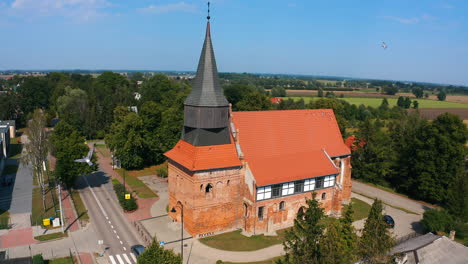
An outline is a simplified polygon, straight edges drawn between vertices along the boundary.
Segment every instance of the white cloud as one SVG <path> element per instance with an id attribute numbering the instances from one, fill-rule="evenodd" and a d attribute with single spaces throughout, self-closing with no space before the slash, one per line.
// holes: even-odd
<path id="1" fill-rule="evenodd" d="M 143 8 L 137 9 L 143 12 L 154 13 L 159 13 L 180 12 L 194 12 L 198 11 L 196 6 L 192 4 L 188 4 L 185 2 L 179 2 L 177 3 L 173 3 L 162 5 L 151 5 L 145 8 Z"/>
<path id="2" fill-rule="evenodd" d="M 394 16 L 383 16 L 383 18 L 389 19 L 395 21 L 396 21 L 403 24 L 415 24 L 419 22 L 420 20 L 420 19 L 416 17 L 410 18 L 406 18 Z"/>
<path id="3" fill-rule="evenodd" d="M 8 12 L 11 15 L 24 17 L 29 20 L 42 16 L 60 16 L 74 20 L 77 20 L 81 22 L 88 21 L 100 16 L 104 15 L 103 9 L 112 5 L 107 0 L 16 0 L 11 3 Z"/>

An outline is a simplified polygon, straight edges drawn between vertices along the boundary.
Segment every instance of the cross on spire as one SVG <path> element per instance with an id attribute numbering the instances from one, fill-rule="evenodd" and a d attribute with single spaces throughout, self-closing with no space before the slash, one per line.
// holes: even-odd
<path id="1" fill-rule="evenodd" d="M 207 19 L 209 22 L 210 18 L 210 4 L 209 0 L 207 4 L 208 6 L 208 14 Z"/>

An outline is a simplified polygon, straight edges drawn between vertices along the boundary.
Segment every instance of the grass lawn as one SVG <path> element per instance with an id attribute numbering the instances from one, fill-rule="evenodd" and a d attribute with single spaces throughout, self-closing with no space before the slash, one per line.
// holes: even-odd
<path id="1" fill-rule="evenodd" d="M 281 259 L 281 256 L 279 256 L 268 260 L 256 262 L 241 262 L 243 263 L 235 262 L 222 262 L 222 264 L 275 264 L 277 260 Z"/>
<path id="2" fill-rule="evenodd" d="M 124 177 L 124 173 L 126 173 L 125 179 L 126 185 L 128 184 L 131 188 L 132 190 L 136 192 L 137 196 L 141 198 L 150 198 L 157 197 L 157 195 L 147 186 L 139 179 L 137 177 L 129 175 L 129 173 L 127 173 L 125 169 L 118 169 L 116 170 L 122 178 Z"/>
<path id="3" fill-rule="evenodd" d="M 0 209 L 0 229 L 8 229 L 10 227 L 10 223 L 9 220 L 10 216 L 8 211 L 3 211 L 5 210 Z"/>
<path id="4" fill-rule="evenodd" d="M 253 251 L 268 247 L 274 245 L 282 243 L 284 235 L 284 231 L 280 230 L 278 232 L 278 236 L 272 236 L 256 235 L 249 237 L 244 236 L 241 234 L 241 230 L 225 233 L 218 235 L 199 239 L 201 243 L 211 247 L 223 250 L 232 251 Z"/>
<path id="5" fill-rule="evenodd" d="M 56 239 L 66 237 L 68 236 L 67 233 L 56 232 L 58 233 L 54 233 L 42 235 L 34 237 L 34 239 L 35 239 L 39 241 L 44 241 Z M 67 263 L 66 261 L 65 263 Z"/>
<path id="6" fill-rule="evenodd" d="M 48 260 L 48 264 L 69 264 L 78 263 L 76 259 L 77 258 L 74 258 L 74 262 L 71 257 L 65 257 L 63 258 L 58 258 L 50 260 Z"/>
<path id="7" fill-rule="evenodd" d="M 468 104 L 458 103 L 454 102 L 440 101 L 424 99 L 416 99 L 419 104 L 419 108 L 468 108 Z M 343 98 L 337 98 L 343 100 L 344 100 L 352 104 L 358 105 L 363 104 L 366 106 L 379 107 L 382 102 L 383 98 L 359 97 L 347 97 Z M 317 97 L 287 97 L 285 98 L 291 98 L 296 100 L 303 99 L 307 104 L 310 100 L 317 99 Z M 390 107 L 396 106 L 398 98 L 387 98 L 389 103 Z"/>
<path id="8" fill-rule="evenodd" d="M 15 174 L 17 172 L 18 168 L 18 166 L 16 165 L 6 165 L 3 170 L 3 175 Z"/>
<path id="9" fill-rule="evenodd" d="M 22 146 L 24 146 L 18 142 L 18 138 L 14 138 L 10 140 L 10 154 L 9 152 L 10 157 L 8 158 L 15 159 L 20 158 L 22 150 Z"/>
<path id="10" fill-rule="evenodd" d="M 129 175 L 135 177 L 147 176 L 151 175 L 155 175 L 157 174 L 156 170 L 161 167 L 166 167 L 167 169 L 167 161 L 163 163 L 158 165 L 155 165 L 145 168 L 141 170 L 137 170 L 127 171 L 127 175 Z"/>
<path id="11" fill-rule="evenodd" d="M 363 201 L 355 198 L 351 198 L 351 202 L 353 206 L 353 221 L 361 220 L 362 219 L 367 218 L 371 208 L 371 205 L 370 205 Z"/>
<path id="12" fill-rule="evenodd" d="M 72 189 L 70 192 L 71 197 L 75 206 L 76 211 L 79 217 L 80 222 L 88 222 L 89 220 L 89 216 L 87 212 L 87 210 L 82 200 L 78 190 Z"/>
<path id="13" fill-rule="evenodd" d="M 111 152 L 110 151 L 105 144 L 96 144 L 95 146 L 97 151 L 103 155 L 105 157 L 109 157 L 111 156 Z"/>
<path id="14" fill-rule="evenodd" d="M 42 219 L 50 217 L 57 217 L 56 210 L 54 206 L 54 200 L 57 204 L 56 206 L 58 210 L 58 199 L 55 189 L 49 190 L 46 194 L 45 198 L 46 208 L 47 206 L 45 213 L 43 210 L 42 195 L 39 187 L 35 187 L 32 192 L 32 210 L 31 219 L 32 225 L 42 225 Z"/>

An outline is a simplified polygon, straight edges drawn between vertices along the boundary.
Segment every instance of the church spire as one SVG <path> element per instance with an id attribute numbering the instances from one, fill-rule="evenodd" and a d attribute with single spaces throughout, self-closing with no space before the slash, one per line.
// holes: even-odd
<path id="1" fill-rule="evenodd" d="M 200 106 L 228 106 L 228 102 L 223 93 L 219 80 L 215 57 L 211 40 L 210 25 L 209 2 L 208 4 L 208 13 L 205 39 L 202 50 L 198 66 L 196 75 L 191 92 L 185 102 L 185 105 Z"/>
<path id="2" fill-rule="evenodd" d="M 182 134 L 182 139 L 195 146 L 203 146 L 227 144 L 231 143 L 229 128 L 229 103 L 225 97 L 219 80 L 215 57 L 211 40 L 210 25 L 209 2 L 208 5 L 208 13 L 205 39 L 199 61 L 196 76 L 193 82 L 192 89 L 184 104 L 184 126 Z"/>

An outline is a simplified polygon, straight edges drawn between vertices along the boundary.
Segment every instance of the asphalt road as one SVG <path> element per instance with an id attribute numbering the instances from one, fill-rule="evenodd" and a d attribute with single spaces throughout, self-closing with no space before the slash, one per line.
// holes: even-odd
<path id="1" fill-rule="evenodd" d="M 109 177 L 102 172 L 99 171 L 92 174 L 81 177 L 78 183 L 82 198 L 88 210 L 88 213 L 95 227 L 97 240 L 102 240 L 102 245 L 97 241 L 88 241 L 96 245 L 96 251 L 100 253 L 104 252 L 109 263 L 113 264 L 136 263 L 135 256 L 130 252 L 130 247 L 137 244 L 141 244 L 134 228 L 126 218 L 123 213 L 113 189 L 112 184 Z"/>

